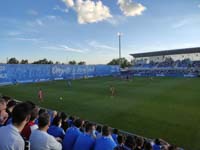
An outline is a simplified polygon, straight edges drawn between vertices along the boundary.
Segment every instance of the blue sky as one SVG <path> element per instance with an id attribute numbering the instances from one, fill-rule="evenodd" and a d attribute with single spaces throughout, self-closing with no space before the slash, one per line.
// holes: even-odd
<path id="1" fill-rule="evenodd" d="M 70 60 L 85 61 L 89 64 L 103 64 L 108 62 L 113 58 L 118 58 L 118 40 L 117 33 L 122 31 L 122 56 L 130 59 L 129 53 L 133 53 L 162 50 L 191 47 L 196 47 L 200 46 L 200 0 L 112 0 L 27 0 L 0 0 L 0 62 L 5 62 L 6 58 L 15 57 L 18 59 L 27 59 L 31 62 L 39 59 L 46 58 L 54 61 L 67 62 Z"/>

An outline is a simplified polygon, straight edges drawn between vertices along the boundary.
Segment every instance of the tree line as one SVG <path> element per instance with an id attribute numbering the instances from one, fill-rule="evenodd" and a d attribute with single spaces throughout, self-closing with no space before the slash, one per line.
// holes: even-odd
<path id="1" fill-rule="evenodd" d="M 15 57 L 11 58 L 7 61 L 7 64 L 65 64 L 57 61 L 54 63 L 53 61 L 49 60 L 46 59 L 46 58 L 30 63 L 29 62 L 27 59 L 22 59 L 21 61 L 17 60 Z M 132 65 L 131 62 L 130 62 L 125 58 L 116 58 L 118 59 L 113 59 L 108 63 L 106 64 L 109 65 L 120 65 L 122 69 L 123 68 L 130 67 Z M 68 62 L 68 64 L 73 65 L 86 65 L 86 62 L 84 61 L 77 62 L 74 60 L 72 60 Z"/>
<path id="2" fill-rule="evenodd" d="M 26 59 L 22 59 L 21 61 L 18 60 L 14 57 L 10 58 L 8 61 L 7 59 L 7 64 L 63 64 L 65 63 L 62 63 L 58 61 L 57 61 L 54 63 L 53 61 L 49 60 L 46 59 L 46 58 L 32 62 L 33 63 L 28 63 L 30 62 Z M 75 65 L 86 65 L 86 62 L 84 61 L 77 62 L 74 60 L 70 61 L 69 60 L 68 64 Z"/>

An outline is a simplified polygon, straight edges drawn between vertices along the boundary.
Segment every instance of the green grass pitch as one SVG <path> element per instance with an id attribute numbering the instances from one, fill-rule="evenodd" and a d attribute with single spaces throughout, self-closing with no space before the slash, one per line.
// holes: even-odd
<path id="1" fill-rule="evenodd" d="M 4 86 L 0 87 L 0 93 L 11 96 L 21 101 L 29 100 L 33 101 L 37 104 L 44 107 L 57 110 L 64 111 L 69 114 L 78 116 L 84 119 L 93 121 L 104 124 L 140 135 L 151 138 L 159 137 L 171 143 L 173 143 L 186 149 L 200 149 L 199 138 L 200 140 L 200 79 L 198 78 L 193 79 L 189 78 L 155 78 L 151 80 L 148 78 L 135 78 L 131 81 L 126 81 L 110 77 L 105 77 L 101 78 L 85 79 L 72 81 L 72 87 L 68 89 L 66 81 L 54 81 L 50 82 Z M 39 88 L 42 88 L 44 93 L 44 103 L 38 103 L 37 93 Z M 109 88 L 112 84 L 116 90 L 116 96 L 111 98 Z"/>

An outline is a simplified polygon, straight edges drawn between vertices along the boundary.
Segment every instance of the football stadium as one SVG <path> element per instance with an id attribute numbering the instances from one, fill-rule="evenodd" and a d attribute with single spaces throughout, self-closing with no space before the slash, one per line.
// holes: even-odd
<path id="1" fill-rule="evenodd" d="M 200 30 L 200 3 L 196 1 L 176 0 L 170 3 L 166 1 L 124 0 L 48 0 L 44 1 L 36 0 L 14 2 L 10 0 L 0 1 L 0 139 L 0 150 L 200 150 L 199 140 L 200 136 L 200 46 L 199 38 Z"/>

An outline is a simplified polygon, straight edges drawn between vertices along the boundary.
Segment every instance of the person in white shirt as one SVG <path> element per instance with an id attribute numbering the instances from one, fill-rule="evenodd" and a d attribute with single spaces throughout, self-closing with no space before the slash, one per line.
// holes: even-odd
<path id="1" fill-rule="evenodd" d="M 26 124 L 28 122 L 29 122 L 31 111 L 32 111 L 31 106 L 29 103 L 19 103 L 21 104 L 17 104 L 13 111 L 12 118 L 12 123 L 6 126 L 0 128 L 0 150 L 24 150 L 25 143 L 20 133 Z"/>
<path id="2" fill-rule="evenodd" d="M 62 145 L 58 141 L 62 139 L 57 139 L 47 133 L 47 131 L 50 125 L 50 115 L 49 117 L 48 113 L 43 113 L 38 119 L 38 124 L 39 128 L 31 133 L 30 140 L 30 149 L 33 150 L 60 150 L 62 149 Z"/>

